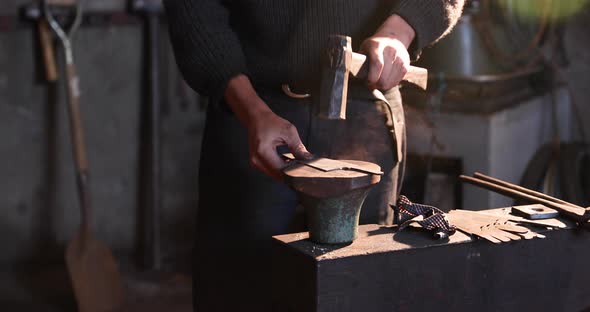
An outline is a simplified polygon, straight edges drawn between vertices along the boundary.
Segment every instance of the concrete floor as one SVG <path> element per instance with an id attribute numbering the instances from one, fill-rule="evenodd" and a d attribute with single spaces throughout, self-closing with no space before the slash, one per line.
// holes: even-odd
<path id="1" fill-rule="evenodd" d="M 5 311 L 34 312 L 76 312 L 76 305 L 70 285 L 69 279 L 64 267 L 55 267 L 34 272 L 21 273 L 17 270 L 0 272 L 0 310 Z M 191 291 L 191 279 L 185 275 L 153 272 L 145 273 L 126 271 L 123 273 L 126 289 L 126 305 L 121 311 L 131 312 L 135 311 L 150 312 L 164 311 L 169 312 L 192 312 Z"/>

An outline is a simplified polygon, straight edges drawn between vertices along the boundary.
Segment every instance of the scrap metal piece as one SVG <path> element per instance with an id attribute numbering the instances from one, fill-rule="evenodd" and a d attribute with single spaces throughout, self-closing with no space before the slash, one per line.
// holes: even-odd
<path id="1" fill-rule="evenodd" d="M 327 172 L 339 170 L 348 170 L 357 171 L 370 174 L 381 175 L 385 174 L 380 170 L 376 170 L 372 168 L 366 167 L 359 165 L 343 161 L 331 159 L 329 158 L 319 157 L 309 160 L 300 160 L 296 159 L 292 153 L 285 153 L 281 155 L 286 159 L 297 162 L 322 171 Z"/>
<path id="2" fill-rule="evenodd" d="M 534 204 L 530 205 L 513 206 L 511 209 L 511 213 L 520 216 L 533 220 L 545 219 L 554 218 L 559 215 L 559 211 L 544 206 L 540 204 Z"/>

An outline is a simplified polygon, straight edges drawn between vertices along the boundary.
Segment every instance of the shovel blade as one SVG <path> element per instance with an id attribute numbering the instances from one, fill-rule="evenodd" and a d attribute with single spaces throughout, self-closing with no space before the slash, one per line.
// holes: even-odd
<path id="1" fill-rule="evenodd" d="M 111 312 L 116 311 L 123 305 L 124 297 L 124 291 L 121 277 L 119 273 L 117 264 L 111 252 L 108 247 L 99 241 L 94 239 L 90 235 L 79 232 L 76 236 L 67 246 L 65 257 L 68 270 L 74 291 L 78 307 L 79 312 Z"/>

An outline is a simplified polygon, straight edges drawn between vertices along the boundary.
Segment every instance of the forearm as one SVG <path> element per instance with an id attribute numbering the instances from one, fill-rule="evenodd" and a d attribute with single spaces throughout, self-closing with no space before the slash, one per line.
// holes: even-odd
<path id="1" fill-rule="evenodd" d="M 264 101 L 258 96 L 249 79 L 246 75 L 240 74 L 230 79 L 225 90 L 224 95 L 225 101 L 248 132 L 248 142 L 250 150 L 250 162 L 253 167 L 257 169 L 279 181 L 283 180 L 280 170 L 285 163 L 277 153 L 277 147 L 283 145 L 287 145 L 291 152 L 299 159 L 309 159 L 313 157 L 307 150 L 303 144 L 295 127 L 286 120 L 273 113 Z"/>
<path id="2" fill-rule="evenodd" d="M 366 39 L 361 46 L 361 51 L 367 54 L 370 63 L 367 77 L 367 81 L 369 88 L 383 90 L 391 89 L 401 81 L 407 71 L 410 61 L 408 50 L 414 40 L 416 34 L 414 30 L 403 18 L 396 14 L 392 14 L 386 19 L 372 36 Z"/>
<path id="3" fill-rule="evenodd" d="M 171 41 L 179 68 L 185 79 L 191 87 L 201 94 L 208 96 L 214 101 L 220 100 L 228 83 L 229 79 L 240 73 L 247 74 L 247 67 L 241 44 L 230 24 L 230 13 L 221 0 L 164 0 L 168 21 Z"/>
<path id="4" fill-rule="evenodd" d="M 415 37 L 415 31 L 403 18 L 396 14 L 394 14 L 387 18 L 384 22 L 376 32 L 375 35 L 383 36 L 388 37 L 395 38 L 403 43 L 407 50 L 410 46 Z"/>
<path id="5" fill-rule="evenodd" d="M 258 95 L 247 76 L 240 74 L 230 79 L 224 93 L 224 98 L 229 107 L 233 112 L 241 123 L 247 128 L 252 124 L 255 119 L 263 114 L 270 113 L 272 112 L 268 106 Z"/>
<path id="6" fill-rule="evenodd" d="M 398 0 L 392 9 L 391 14 L 400 16 L 412 27 L 415 32 L 415 37 L 409 49 L 413 59 L 417 58 L 423 48 L 430 45 L 439 40 L 451 31 L 452 28 L 456 23 L 461 15 L 465 0 Z"/>

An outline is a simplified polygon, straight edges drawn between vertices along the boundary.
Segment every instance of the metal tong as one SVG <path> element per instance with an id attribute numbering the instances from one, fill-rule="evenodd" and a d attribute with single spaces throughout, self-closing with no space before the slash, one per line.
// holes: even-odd
<path id="1" fill-rule="evenodd" d="M 462 175 L 458 178 L 462 181 L 515 199 L 525 200 L 534 203 L 542 204 L 558 211 L 562 215 L 576 222 L 587 222 L 590 218 L 590 210 L 588 209 L 548 195 L 543 193 L 539 192 L 517 185 L 476 172 L 473 176 L 474 177 Z"/>

